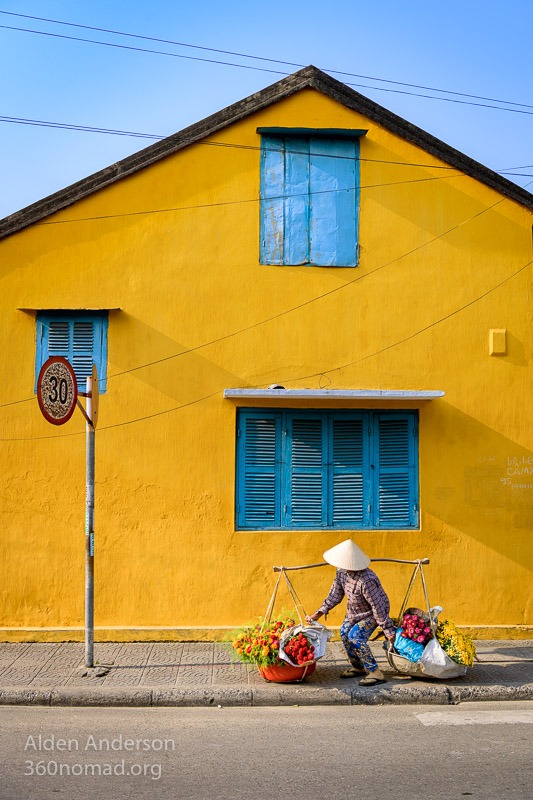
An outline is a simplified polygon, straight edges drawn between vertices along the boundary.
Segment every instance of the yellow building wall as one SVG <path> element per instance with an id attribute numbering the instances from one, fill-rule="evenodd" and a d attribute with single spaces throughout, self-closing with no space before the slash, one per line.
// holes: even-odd
<path id="1" fill-rule="evenodd" d="M 480 636 L 526 636 L 532 632 L 533 502 L 531 213 L 524 208 L 323 95 L 309 88 L 145 169 L 0 242 L 1 440 L 0 639 L 78 639 L 83 637 L 85 482 L 85 425 L 80 412 L 57 430 L 42 418 L 35 397 L 35 314 L 21 309 L 118 308 L 109 315 L 108 390 L 101 398 L 96 443 L 95 579 L 95 639 L 210 638 L 265 612 L 274 583 L 273 566 L 320 562 L 324 550 L 351 536 L 372 558 L 431 559 L 426 571 L 430 603 L 443 605 L 446 616 Z M 275 382 L 290 388 L 441 389 L 445 398 L 419 404 L 421 525 L 419 531 L 236 531 L 234 521 L 236 403 L 222 397 L 226 387 L 266 387 Z M 259 264 L 259 126 L 366 128 L 361 145 L 360 265 L 353 269 L 266 266 Z M 292 573 L 306 611 L 315 611 L 329 590 L 333 567 Z M 376 567 L 397 614 L 408 583 L 411 567 L 380 563 Z M 507 329 L 507 355 L 489 355 L 490 329 Z M 343 612 L 337 608 L 328 619 L 339 625 Z"/>

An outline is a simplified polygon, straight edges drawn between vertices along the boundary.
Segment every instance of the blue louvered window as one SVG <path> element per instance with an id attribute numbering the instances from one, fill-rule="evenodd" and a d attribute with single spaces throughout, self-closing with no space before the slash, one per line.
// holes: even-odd
<path id="1" fill-rule="evenodd" d="M 301 411 L 240 409 L 238 413 L 236 520 L 238 529 L 396 529 L 417 528 L 419 523 L 418 498 L 418 417 L 416 411 L 397 412 L 357 411 Z"/>
<path id="2" fill-rule="evenodd" d="M 37 319 L 36 381 L 43 363 L 51 356 L 62 356 L 70 362 L 76 375 L 79 391 L 85 391 L 87 377 L 91 375 L 93 363 L 97 366 L 99 389 L 102 393 L 106 391 L 107 375 L 107 335 L 108 317 L 107 312 L 39 312 Z"/>
<path id="3" fill-rule="evenodd" d="M 354 131 L 352 138 L 294 135 L 263 135 L 261 151 L 260 224 L 260 258 L 262 264 L 353 267 L 357 265 L 358 256 L 359 148 L 358 135 L 365 131 Z"/>

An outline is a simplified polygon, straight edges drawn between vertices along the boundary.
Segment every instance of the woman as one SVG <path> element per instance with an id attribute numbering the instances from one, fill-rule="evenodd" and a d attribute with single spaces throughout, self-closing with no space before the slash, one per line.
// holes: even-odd
<path id="1" fill-rule="evenodd" d="M 352 666 L 340 674 L 342 678 L 350 678 L 359 675 L 365 675 L 358 683 L 363 686 L 372 686 L 386 681 L 385 675 L 379 667 L 368 644 L 368 639 L 376 627 L 380 626 L 388 640 L 394 641 L 395 628 L 389 616 L 390 603 L 377 575 L 369 567 L 371 560 L 352 540 L 347 540 L 326 551 L 323 556 L 326 561 L 337 568 L 336 576 L 328 595 L 321 607 L 313 614 L 306 617 L 308 622 L 315 621 L 324 616 L 346 596 L 347 602 L 347 613 L 340 630 L 340 634 L 350 662 Z"/>

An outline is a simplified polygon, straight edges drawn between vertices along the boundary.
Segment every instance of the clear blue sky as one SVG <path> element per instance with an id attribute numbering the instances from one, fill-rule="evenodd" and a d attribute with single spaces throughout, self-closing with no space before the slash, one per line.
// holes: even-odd
<path id="1" fill-rule="evenodd" d="M 268 3 L 162 0 L 0 0 L 0 10 L 180 42 L 186 44 L 257 56 L 370 76 L 365 78 L 334 75 L 341 80 L 361 85 L 357 90 L 495 170 L 526 166 L 522 171 L 532 176 L 514 178 L 521 186 L 533 180 L 533 72 L 531 50 L 533 3 L 529 0 L 449 0 L 445 4 L 408 0 L 272 1 Z M 0 13 L 0 25 L 57 34 L 53 37 L 0 27 L 0 116 L 168 135 L 283 77 L 269 72 L 69 40 L 56 35 L 82 38 L 291 73 L 298 67 L 60 25 Z M 137 138 L 56 129 L 0 121 L 1 218 L 150 144 Z M 427 94 L 435 93 L 376 81 L 380 78 L 525 104 L 520 113 L 395 93 L 390 89 Z"/>

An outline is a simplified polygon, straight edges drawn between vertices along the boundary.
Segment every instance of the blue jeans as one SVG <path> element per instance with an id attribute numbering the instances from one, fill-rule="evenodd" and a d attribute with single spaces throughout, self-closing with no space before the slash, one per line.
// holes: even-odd
<path id="1" fill-rule="evenodd" d="M 340 635 L 347 653 L 350 663 L 357 669 L 364 669 L 368 672 L 373 672 L 378 668 L 378 664 L 372 654 L 368 641 L 370 636 L 377 626 L 375 620 L 364 620 L 355 624 L 351 623 L 346 617 L 340 629 Z"/>

